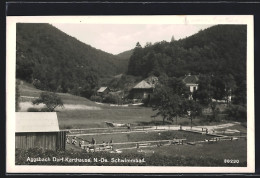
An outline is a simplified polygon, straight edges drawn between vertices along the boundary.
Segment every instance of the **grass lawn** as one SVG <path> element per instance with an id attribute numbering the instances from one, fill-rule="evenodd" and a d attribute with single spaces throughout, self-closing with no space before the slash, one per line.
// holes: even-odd
<path id="1" fill-rule="evenodd" d="M 105 123 L 105 121 L 113 122 L 118 123 L 130 123 L 134 125 L 140 125 L 137 123 L 142 122 L 156 122 L 156 121 L 160 122 L 163 120 L 158 117 L 159 118 L 154 118 L 150 117 L 155 114 L 154 113 L 151 108 L 146 108 L 140 107 L 134 108 L 131 107 L 127 108 L 104 108 L 100 110 L 74 110 L 58 112 L 58 116 L 60 127 L 61 129 L 70 128 L 106 128 L 107 126 Z"/>
<path id="2" fill-rule="evenodd" d="M 26 97 L 21 97 L 21 102 L 25 102 L 28 101 L 30 102 L 35 99 L 33 98 L 24 98 L 27 97 L 36 97 L 36 98 L 40 96 L 41 92 L 43 92 L 42 90 L 36 89 L 33 85 L 26 82 L 22 81 L 19 86 L 20 94 L 20 96 L 24 96 Z M 96 106 L 100 106 L 95 103 L 85 98 L 73 95 L 66 93 L 57 93 L 61 98 L 64 104 L 70 104 L 81 105 Z"/>
<path id="3" fill-rule="evenodd" d="M 232 159 L 239 160 L 239 162 L 242 162 L 247 161 L 247 144 L 246 140 L 242 139 L 234 141 L 224 141 L 213 143 L 198 144 L 194 146 L 190 145 L 175 145 L 159 147 L 152 148 L 155 152 L 161 156 L 165 156 L 167 157 L 174 156 L 187 157 L 185 158 L 189 157 L 202 159 L 206 159 L 208 158 L 224 160 L 225 159 Z M 225 166 L 229 166 L 228 164 Z"/>

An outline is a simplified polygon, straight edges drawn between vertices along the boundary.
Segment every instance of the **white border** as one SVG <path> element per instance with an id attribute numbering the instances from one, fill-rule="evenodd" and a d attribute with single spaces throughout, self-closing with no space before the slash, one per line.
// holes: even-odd
<path id="1" fill-rule="evenodd" d="M 255 170 L 255 137 L 254 133 L 255 129 L 254 116 L 254 50 L 253 15 L 237 15 L 199 16 L 182 16 L 177 16 L 18 16 L 20 17 L 13 16 L 7 17 L 7 33 L 6 37 L 7 49 L 6 65 L 7 77 L 6 99 L 7 111 L 6 126 L 7 130 L 6 137 L 7 142 L 6 145 L 6 169 L 7 173 L 253 173 Z M 15 82 L 15 71 L 16 49 L 16 22 L 29 23 L 76 23 L 99 24 L 246 24 L 247 26 L 247 104 L 248 108 L 247 116 L 248 120 L 247 125 L 247 167 L 184 167 L 140 166 L 102 166 L 102 170 L 100 166 L 21 166 L 15 165 Z"/>

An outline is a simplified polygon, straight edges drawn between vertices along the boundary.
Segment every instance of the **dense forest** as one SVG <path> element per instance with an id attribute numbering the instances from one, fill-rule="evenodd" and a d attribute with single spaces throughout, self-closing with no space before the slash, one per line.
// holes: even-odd
<path id="1" fill-rule="evenodd" d="M 153 44 L 147 43 L 143 48 L 138 42 L 130 58 L 127 75 L 141 76 L 144 78 L 153 75 L 158 76 L 165 75 L 169 77 L 181 77 L 190 73 L 194 75 L 200 75 L 203 80 L 200 81 L 202 86 L 210 84 L 216 91 L 214 94 L 217 99 L 223 98 L 226 92 L 227 88 L 232 89 L 232 94 L 236 96 L 237 103 L 246 103 L 246 69 L 247 29 L 246 25 L 217 25 L 204 30 L 184 39 L 181 39 L 177 41 L 173 40 L 169 42 L 164 41 Z M 203 93 L 209 93 L 206 91 L 201 91 Z M 209 80 L 208 84 L 204 82 Z M 208 80 L 204 79 L 208 76 Z"/>
<path id="2" fill-rule="evenodd" d="M 128 69 L 128 74 L 147 76 L 152 73 L 158 75 L 161 73 L 165 73 L 169 76 L 174 76 L 179 77 L 189 73 L 195 74 L 204 73 L 202 74 L 210 73 L 214 74 L 225 73 L 229 73 L 233 75 L 246 75 L 246 33 L 247 35 L 246 26 L 232 25 L 218 25 L 199 32 L 199 33 L 181 40 L 168 42 L 164 41 L 156 43 L 152 45 L 148 43 L 143 49 L 138 43 L 131 57 Z"/>
<path id="3" fill-rule="evenodd" d="M 31 24 L 17 23 L 16 46 L 16 77 L 27 81 L 34 84 L 38 88 L 44 90 L 62 92 L 68 92 L 86 97 L 90 97 L 97 86 L 100 78 L 117 75 L 126 71 L 127 69 L 127 60 L 111 54 L 101 51 L 81 42 L 74 38 L 62 32 L 50 24 Z"/>

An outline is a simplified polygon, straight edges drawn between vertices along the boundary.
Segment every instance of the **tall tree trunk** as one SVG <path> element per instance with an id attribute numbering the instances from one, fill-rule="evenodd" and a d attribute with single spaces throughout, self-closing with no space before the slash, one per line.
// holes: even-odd
<path id="1" fill-rule="evenodd" d="M 191 118 L 191 130 L 192 128 L 192 116 Z"/>

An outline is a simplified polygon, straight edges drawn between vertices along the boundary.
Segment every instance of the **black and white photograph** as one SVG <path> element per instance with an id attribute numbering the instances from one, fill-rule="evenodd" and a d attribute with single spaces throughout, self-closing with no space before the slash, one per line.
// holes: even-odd
<path id="1" fill-rule="evenodd" d="M 161 16 L 73 16 L 61 17 L 55 16 L 43 17 L 39 16 L 31 17 L 19 16 L 7 17 L 7 105 L 7 168 L 10 172 L 69 173 L 75 172 L 90 173 L 162 173 L 230 172 L 235 173 L 243 172 L 247 173 L 254 172 L 255 159 L 254 154 L 254 95 L 253 16 L 246 15 L 198 16 Z"/>

